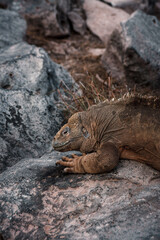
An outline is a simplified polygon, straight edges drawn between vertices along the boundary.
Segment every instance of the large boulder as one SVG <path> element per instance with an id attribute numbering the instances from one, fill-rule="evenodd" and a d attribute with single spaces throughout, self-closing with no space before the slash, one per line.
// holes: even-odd
<path id="1" fill-rule="evenodd" d="M 0 171 L 5 170 L 6 167 L 14 165 L 16 162 L 25 157 L 34 157 L 42 155 L 50 146 L 52 138 L 61 124 L 63 120 L 62 115 L 58 109 L 57 110 L 56 102 L 54 99 L 47 96 L 37 95 L 33 95 L 33 93 L 26 90 L 12 90 L 8 91 L 0 89 L 0 98 L 1 102 L 0 107 L 0 146 L 1 150 L 0 155 Z"/>
<path id="2" fill-rule="evenodd" d="M 28 239 L 32 240 L 39 239 L 66 239 L 79 240 L 86 239 L 91 240 L 101 239 L 126 240 L 130 239 L 134 240 L 141 239 L 154 239 L 158 240 L 160 235 L 160 176 L 159 172 L 148 167 L 140 163 L 127 161 L 128 160 L 121 161 L 119 165 L 112 173 L 106 174 L 89 175 L 71 174 L 67 175 L 62 172 L 62 167 L 56 167 L 55 162 L 63 155 L 54 151 L 39 158 L 33 159 L 24 159 L 1 174 L 0 175 L 0 231 L 5 239 L 10 240 L 17 239 L 15 240 Z"/>
<path id="3" fill-rule="evenodd" d="M 133 13 L 129 19 L 121 24 L 112 34 L 110 38 L 107 43 L 106 51 L 102 58 L 102 62 L 109 73 L 111 73 L 112 77 L 118 80 L 127 81 L 129 85 L 133 86 L 135 83 L 142 84 L 150 84 L 154 87 L 156 86 L 160 86 L 160 50 L 159 46 L 160 32 L 160 23 L 155 16 L 149 16 L 139 10 Z"/>
<path id="4" fill-rule="evenodd" d="M 0 9 L 0 48 L 6 47 L 22 41 L 25 35 L 26 29 L 26 21 L 19 16 L 19 14 L 13 11 L 6 10 L 2 9 Z"/>
<path id="5" fill-rule="evenodd" d="M 0 52 L 0 88 L 5 89 L 13 90 L 22 89 L 26 89 L 35 93 L 44 95 L 47 94 L 53 94 L 55 98 L 58 98 L 58 94 L 55 90 L 60 88 L 60 84 L 63 85 L 67 84 L 70 90 L 74 82 L 69 74 L 62 66 L 55 63 L 49 58 L 47 53 L 41 48 L 35 47 L 34 45 L 30 45 L 24 42 L 21 43 L 16 44 L 8 48 L 1 49 Z"/>
<path id="6" fill-rule="evenodd" d="M 124 11 L 120 9 L 116 9 L 111 7 L 104 3 L 96 0 L 84 0 L 83 8 L 86 14 L 86 19 L 87 17 L 86 23 L 91 32 L 98 36 L 104 43 L 105 45 L 108 40 L 108 39 L 115 28 L 120 25 L 120 22 L 123 21 L 127 20 L 129 18 L 129 14 Z"/>
<path id="7" fill-rule="evenodd" d="M 59 65 L 51 61 L 46 52 L 41 48 L 29 45 L 26 43 L 19 43 L 9 47 L 1 49 L 0 54 L 0 105 L 0 146 L 1 150 L 0 155 L 0 167 L 1 171 L 7 167 L 12 165 L 16 162 L 25 157 L 34 157 L 42 155 L 47 149 L 49 149 L 52 138 L 62 124 L 64 117 L 62 116 L 63 106 L 62 102 L 72 97 L 66 91 L 76 91 L 77 86 L 69 74 Z"/>

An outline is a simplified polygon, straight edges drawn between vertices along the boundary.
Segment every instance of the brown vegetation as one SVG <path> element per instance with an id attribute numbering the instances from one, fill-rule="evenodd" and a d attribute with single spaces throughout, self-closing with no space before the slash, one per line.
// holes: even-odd
<path id="1" fill-rule="evenodd" d="M 93 36 L 88 30 L 84 36 L 80 36 L 79 34 L 72 33 L 70 37 L 62 39 L 58 39 L 46 38 L 33 31 L 32 26 L 29 26 L 27 32 L 27 40 L 30 44 L 34 44 L 38 46 L 43 47 L 48 53 L 52 60 L 61 65 L 70 73 L 76 82 L 78 82 L 84 94 L 80 97 L 73 95 L 72 91 L 67 90 L 71 97 L 71 102 L 74 102 L 74 107 L 70 106 L 70 103 L 64 103 L 66 108 L 70 110 L 71 114 L 76 111 L 81 111 L 87 109 L 91 105 L 96 104 L 106 99 L 118 98 L 122 96 L 128 92 L 136 92 L 146 94 L 150 94 L 152 90 L 148 87 L 135 86 L 131 89 L 129 89 L 126 83 L 119 82 L 112 78 L 112 76 L 109 76 L 104 68 L 101 63 L 101 56 L 96 56 L 92 55 L 89 51 L 91 49 L 104 49 L 103 43 L 95 36 Z"/>

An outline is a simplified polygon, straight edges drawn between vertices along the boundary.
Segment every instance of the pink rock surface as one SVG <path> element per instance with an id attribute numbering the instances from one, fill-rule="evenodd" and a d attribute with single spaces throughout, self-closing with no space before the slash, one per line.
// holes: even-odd
<path id="1" fill-rule="evenodd" d="M 121 22 L 126 20 L 129 18 L 129 14 L 124 11 L 120 9 L 113 8 L 102 2 L 94 0 L 85 0 L 83 6 L 83 8 L 86 14 L 87 18 L 86 22 L 89 29 L 96 35 L 106 44 L 107 41 L 113 31 L 120 23 Z"/>
<path id="2" fill-rule="evenodd" d="M 0 175 L 0 231 L 5 239 L 10 240 L 33 239 L 41 239 L 45 240 L 52 239 L 90 239 L 94 240 L 101 239 L 122 239 L 126 240 L 131 239 L 155 239 L 160 233 L 159 225 L 160 221 L 160 201 L 159 197 L 160 189 L 159 185 L 160 173 L 143 164 L 131 161 L 122 161 L 116 169 L 110 173 L 93 175 L 89 174 L 66 174 L 62 173 L 62 168 L 55 166 L 55 162 L 63 155 L 56 152 L 53 152 L 38 159 L 29 159 L 23 160 L 1 174 Z"/>

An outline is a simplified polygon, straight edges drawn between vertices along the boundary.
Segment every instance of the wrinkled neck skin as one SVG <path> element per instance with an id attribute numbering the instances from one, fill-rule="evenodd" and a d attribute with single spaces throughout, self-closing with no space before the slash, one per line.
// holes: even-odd
<path id="1" fill-rule="evenodd" d="M 118 115 L 119 110 L 118 108 L 111 112 L 107 106 L 102 112 L 102 108 L 98 108 L 92 107 L 91 109 L 83 113 L 81 117 L 82 121 L 82 123 L 88 131 L 90 133 L 90 137 L 88 138 L 88 142 L 87 144 L 90 142 L 89 146 L 92 146 L 93 150 L 98 148 L 101 142 L 102 143 L 103 141 L 103 144 L 107 143 L 108 141 L 112 142 L 113 141 L 112 136 L 115 135 L 111 133 L 112 131 L 114 132 L 118 126 L 122 124 L 119 124 Z M 85 141 L 82 145 L 83 148 L 81 149 L 87 149 L 87 146 L 85 148 Z"/>
<path id="2" fill-rule="evenodd" d="M 83 112 L 76 113 L 73 115 L 71 117 L 68 121 L 68 123 L 64 125 L 56 135 L 53 141 L 53 146 L 55 150 L 62 151 L 77 150 L 82 152 L 83 153 L 89 153 L 97 150 L 97 149 L 102 141 L 104 143 L 108 141 L 108 137 L 111 134 L 107 135 L 106 136 L 106 131 L 114 125 L 116 118 L 117 114 L 109 113 L 108 111 L 104 111 L 103 112 L 101 108 L 96 108 L 96 110 L 93 106 L 93 108 Z"/>
<path id="3" fill-rule="evenodd" d="M 88 136 L 87 137 L 83 136 L 83 140 L 81 146 L 79 150 L 83 153 L 89 153 L 95 151 L 97 147 L 97 143 L 95 135 L 95 127 L 92 123 L 91 119 L 87 118 L 86 116 L 86 112 L 83 112 L 81 117 L 82 123 L 82 124 L 87 131 L 88 132 Z"/>
<path id="4" fill-rule="evenodd" d="M 80 148 L 80 152 L 86 152 L 84 153 L 96 151 L 102 142 L 105 143 L 109 141 L 112 141 L 111 137 L 112 135 L 111 134 L 107 134 L 108 129 L 115 129 L 115 125 L 118 123 L 117 119 L 118 113 L 117 115 L 118 110 L 113 112 L 111 111 L 102 111 L 102 108 L 97 108 L 93 107 L 87 111 L 81 113 L 81 121 L 83 126 L 85 127 L 89 134 L 89 137 L 86 139 L 84 139 Z"/>

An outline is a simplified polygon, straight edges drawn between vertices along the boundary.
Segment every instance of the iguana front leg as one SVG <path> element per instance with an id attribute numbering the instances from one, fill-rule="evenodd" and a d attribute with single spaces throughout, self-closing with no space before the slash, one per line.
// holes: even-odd
<path id="1" fill-rule="evenodd" d="M 119 151 L 117 147 L 113 144 L 111 143 L 101 144 L 100 146 L 96 152 L 91 153 L 81 156 L 73 155 L 73 158 L 63 157 L 62 160 L 58 161 L 57 164 L 61 165 L 66 167 L 63 172 L 74 173 L 99 173 L 108 172 L 112 170 L 118 163 L 119 159 Z"/>

